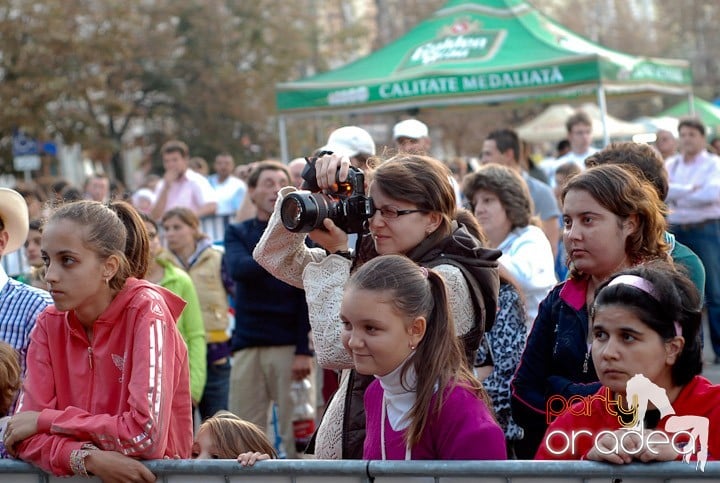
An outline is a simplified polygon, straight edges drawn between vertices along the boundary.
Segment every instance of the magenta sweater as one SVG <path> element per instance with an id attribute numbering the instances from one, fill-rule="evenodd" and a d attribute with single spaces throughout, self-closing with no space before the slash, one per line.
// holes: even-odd
<path id="1" fill-rule="evenodd" d="M 439 414 L 428 421 L 419 443 L 411 449 L 411 460 L 506 460 L 505 438 L 502 430 L 493 418 L 485 404 L 467 389 L 461 386 L 457 386 L 448 392 Z M 381 460 L 380 424 L 383 395 L 383 390 L 378 380 L 372 382 L 365 392 L 366 432 L 363 459 Z M 404 430 L 395 432 L 386 417 L 385 423 L 385 440 L 386 456 L 388 460 L 405 460 Z"/>

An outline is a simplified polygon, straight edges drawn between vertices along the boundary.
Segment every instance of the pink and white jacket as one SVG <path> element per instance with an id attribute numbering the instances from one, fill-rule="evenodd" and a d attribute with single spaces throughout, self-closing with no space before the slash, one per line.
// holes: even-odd
<path id="1" fill-rule="evenodd" d="M 61 312 L 51 305 L 40 314 L 31 337 L 27 358 L 27 371 L 18 411 L 39 411 L 38 432 L 17 445 L 19 457 L 59 476 L 73 474 L 70 465 L 71 453 L 87 443 L 92 443 L 101 449 L 115 451 L 138 459 L 185 458 L 190 458 L 193 436 L 192 416 L 187 349 L 175 324 L 186 303 L 164 288 L 129 277 L 124 287 L 94 323 L 92 344 L 73 311 Z"/>

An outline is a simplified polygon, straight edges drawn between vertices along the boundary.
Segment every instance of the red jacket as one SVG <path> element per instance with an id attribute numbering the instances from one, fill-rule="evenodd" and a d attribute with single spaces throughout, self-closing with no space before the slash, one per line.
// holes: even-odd
<path id="1" fill-rule="evenodd" d="M 622 428 L 616 416 L 609 413 L 602 399 L 605 391 L 604 385 L 593 397 L 589 411 L 580 403 L 573 405 L 573 412 L 580 415 L 574 415 L 569 411 L 565 412 L 550 424 L 540 447 L 535 455 L 535 459 L 550 460 L 573 460 L 582 459 L 592 448 L 596 436 L 603 430 L 613 431 Z M 676 416 L 702 416 L 709 419 L 708 460 L 717 460 L 720 453 L 720 385 L 714 385 L 702 376 L 695 376 L 681 391 L 672 405 Z M 546 439 L 551 432 L 560 431 L 564 434 L 570 436 L 574 430 L 576 434 L 581 430 L 589 430 L 592 436 L 578 435 L 575 441 L 575 451 L 571 452 L 570 446 L 561 454 L 554 454 L 546 447 Z M 557 452 L 570 440 L 555 434 L 551 440 L 551 447 Z M 668 417 L 661 419 L 655 429 L 664 430 Z M 687 441 L 687 438 L 678 438 L 678 442 Z M 646 428 L 646 433 L 654 430 Z M 694 454 L 692 460 L 696 459 Z"/>
<path id="2" fill-rule="evenodd" d="M 70 462 L 71 452 L 90 442 L 102 449 L 117 451 L 125 455 L 142 459 L 159 459 L 165 456 L 189 458 L 193 439 L 192 413 L 187 349 L 174 323 L 186 304 L 183 300 L 163 288 L 131 277 L 94 324 L 92 344 L 73 312 L 60 312 L 53 306 L 48 307 L 39 317 L 31 338 L 27 359 L 27 371 L 18 411 L 40 411 L 37 434 L 18 444 L 19 457 L 57 475 L 71 475 Z"/>

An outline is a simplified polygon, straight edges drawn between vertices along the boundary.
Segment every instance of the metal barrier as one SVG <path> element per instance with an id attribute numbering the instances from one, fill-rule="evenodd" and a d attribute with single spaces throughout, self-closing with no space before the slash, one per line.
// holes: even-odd
<path id="1" fill-rule="evenodd" d="M 523 483 L 557 481 L 568 483 L 631 482 L 653 483 L 698 480 L 720 480 L 720 463 L 709 462 L 702 473 L 695 465 L 679 462 L 621 465 L 614 465 L 583 461 L 562 462 L 540 461 L 358 461 L 276 460 L 259 462 L 254 467 L 244 468 L 232 460 L 158 460 L 145 463 L 162 483 L 228 483 L 235 482 L 288 483 L 458 483 L 480 482 L 485 483 Z M 68 479 L 49 476 L 26 463 L 0 459 L 0 481 L 26 483 L 76 483 L 100 480 L 96 478 L 90 480 L 78 477 Z"/>

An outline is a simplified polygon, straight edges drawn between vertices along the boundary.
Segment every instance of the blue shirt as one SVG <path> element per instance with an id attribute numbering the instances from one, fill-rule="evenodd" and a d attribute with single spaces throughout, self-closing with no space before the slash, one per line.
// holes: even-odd
<path id="1" fill-rule="evenodd" d="M 48 292 L 22 283 L 9 278 L 2 267 L 0 268 L 0 339 L 15 348 L 20 355 L 20 362 L 23 377 L 25 373 L 25 361 L 27 350 L 30 340 L 30 333 L 36 322 L 38 315 L 49 305 L 53 305 L 53 300 Z"/>

